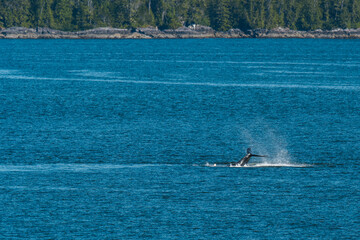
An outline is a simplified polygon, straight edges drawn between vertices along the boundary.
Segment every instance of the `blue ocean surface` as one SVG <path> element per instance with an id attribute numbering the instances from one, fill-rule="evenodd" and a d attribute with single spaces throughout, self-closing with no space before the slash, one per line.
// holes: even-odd
<path id="1" fill-rule="evenodd" d="M 0 239 L 360 239 L 360 40 L 280 39 L 190 39 L 184 40 L 0 40 Z M 253 158 L 246 167 L 228 167 L 222 163 L 239 161 L 249 146 L 257 154 L 265 154 L 268 158 Z"/>

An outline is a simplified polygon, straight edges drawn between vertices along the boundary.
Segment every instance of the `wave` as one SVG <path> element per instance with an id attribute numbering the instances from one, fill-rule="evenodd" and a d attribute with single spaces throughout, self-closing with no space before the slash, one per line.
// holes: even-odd
<path id="1" fill-rule="evenodd" d="M 255 168 L 272 167 L 287 167 L 298 168 L 302 168 L 311 167 L 312 165 L 305 164 L 289 163 L 253 163 L 255 164 L 250 164 L 243 167 L 248 168 Z M 238 166 L 233 166 L 236 167 Z M 240 167 L 239 165 L 238 167 Z"/>
<path id="2" fill-rule="evenodd" d="M 210 167 L 229 167 L 240 168 L 238 167 L 247 168 L 254 168 L 275 167 L 294 167 L 298 168 L 307 167 L 311 167 L 312 165 L 297 163 L 293 161 L 290 155 L 286 149 L 281 144 L 273 147 L 276 147 L 277 151 L 270 155 L 271 155 L 275 156 L 271 158 L 259 159 L 254 161 L 250 161 L 249 163 L 244 166 L 240 166 L 240 164 L 232 165 L 231 165 L 224 163 L 219 163 L 221 164 L 215 163 L 207 163 L 203 166 Z M 264 152 L 268 155 L 269 155 L 266 149 L 264 149 L 260 152 Z M 261 145 L 258 146 L 261 148 Z"/>
<path id="3" fill-rule="evenodd" d="M 193 63 L 214 64 L 239 64 L 252 65 L 250 64 L 259 65 L 267 65 L 265 66 L 272 65 L 300 65 L 321 66 L 340 66 L 353 67 L 357 67 L 359 66 L 357 62 L 353 62 L 349 63 L 345 62 L 341 63 L 335 63 L 313 62 L 288 62 L 260 61 L 227 61 L 205 60 L 166 60 L 146 59 L 116 59 L 116 61 L 137 62 L 144 62 L 165 63 Z"/>
<path id="4" fill-rule="evenodd" d="M 221 167 L 240 168 L 258 168 L 275 167 L 279 167 L 298 168 L 303 168 L 312 167 L 313 165 L 306 164 L 290 163 L 268 163 L 264 162 L 266 163 L 257 163 L 249 164 L 244 166 L 236 165 L 231 166 L 224 164 L 211 163 L 207 163 L 201 166 L 210 167 Z"/>
<path id="5" fill-rule="evenodd" d="M 263 70 L 264 73 L 272 73 L 288 75 L 321 75 L 326 75 L 330 76 L 334 74 L 334 72 L 324 72 L 306 71 L 299 71 L 281 70 Z"/>
<path id="6" fill-rule="evenodd" d="M 0 165 L 0 173 L 13 172 L 37 172 L 41 173 L 56 172 L 104 172 L 111 171 L 119 169 L 140 168 L 149 168 L 160 167 L 179 166 L 179 164 L 38 164 L 36 165 Z M 217 167 L 248 168 L 273 167 L 312 167 L 313 165 L 293 163 L 252 163 L 245 166 L 230 166 L 226 164 L 211 163 L 201 164 L 202 165 L 194 164 L 191 166 Z M 186 164 L 182 165 L 186 167 Z"/>
<path id="7" fill-rule="evenodd" d="M 34 165 L 0 165 L 0 172 L 49 172 L 60 171 L 77 172 L 100 171 L 105 171 L 124 168 L 141 168 L 159 166 L 159 164 L 38 164 Z"/>
<path id="8" fill-rule="evenodd" d="M 66 187 L 48 186 L 10 186 L 0 186 L 0 189 L 12 190 L 25 191 L 74 191 L 83 190 L 83 189 L 71 187 Z"/>
<path id="9" fill-rule="evenodd" d="M 161 81 L 139 80 L 134 80 L 112 79 L 93 79 L 71 78 L 55 78 L 37 77 L 19 76 L 5 76 L 9 79 L 36 80 L 59 81 L 71 81 L 94 82 L 122 83 L 129 84 L 142 84 L 163 85 L 167 85 L 198 86 L 221 87 L 228 87 L 251 88 L 283 88 L 314 89 L 335 90 L 356 91 L 360 91 L 360 86 L 356 85 L 351 85 L 347 84 L 341 85 L 319 85 L 301 84 L 297 84 L 263 83 L 227 83 L 205 82 L 183 82 L 175 81 L 178 79 L 174 79 L 174 81 Z"/>
<path id="10" fill-rule="evenodd" d="M 103 71 L 85 70 L 69 70 L 68 72 L 74 75 L 82 77 L 87 77 L 104 78 L 114 78 L 116 73 L 117 72 L 107 72 Z M 117 76 L 116 78 L 122 78 Z"/>
<path id="11" fill-rule="evenodd" d="M 6 77 L 16 74 L 20 73 L 19 72 L 18 70 L 12 70 L 4 69 L 0 69 L 0 77 L 4 77 L 8 78 Z"/>

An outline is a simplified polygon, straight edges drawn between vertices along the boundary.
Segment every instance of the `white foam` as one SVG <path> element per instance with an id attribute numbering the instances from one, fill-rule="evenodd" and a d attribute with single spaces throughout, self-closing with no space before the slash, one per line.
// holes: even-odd
<path id="1" fill-rule="evenodd" d="M 67 72 L 69 72 L 74 74 L 74 75 L 86 77 L 104 78 L 109 78 L 114 77 L 115 72 L 105 72 L 89 70 L 71 70 Z"/>
<path id="2" fill-rule="evenodd" d="M 208 167 L 232 167 L 237 168 L 241 167 L 248 168 L 253 168 L 274 167 L 294 167 L 299 168 L 306 167 L 310 167 L 311 165 L 306 164 L 294 163 L 290 155 L 286 149 L 287 148 L 281 147 L 280 145 L 275 147 L 277 149 L 275 153 L 273 153 L 273 158 L 262 158 L 252 159 L 252 161 L 246 165 L 244 166 L 239 165 L 241 164 L 232 165 L 224 164 L 220 164 L 212 163 L 214 164 L 206 163 L 205 166 Z M 264 149 L 260 152 L 266 152 L 266 149 Z M 275 143 L 274 139 L 272 142 Z M 262 162 L 257 162 L 260 161 Z"/>
<path id="3" fill-rule="evenodd" d="M 243 167 L 247 167 L 252 168 L 271 167 L 292 167 L 299 168 L 310 167 L 311 165 L 304 164 L 288 163 L 269 163 L 263 162 L 265 163 L 260 163 L 250 164 Z"/>
<path id="4" fill-rule="evenodd" d="M 335 73 L 333 72 L 324 72 L 306 71 L 298 71 L 280 70 L 263 70 L 263 72 L 268 73 L 275 73 L 287 75 L 299 75 L 297 74 L 304 75 L 328 75 L 330 76 Z"/>
<path id="5" fill-rule="evenodd" d="M 320 66 L 339 66 L 354 67 L 358 67 L 360 63 L 354 62 L 349 63 L 345 62 L 341 63 L 335 63 L 313 62 L 284 62 L 262 61 L 227 61 L 205 60 L 165 60 L 143 59 L 124 59 L 118 60 L 118 59 L 116 61 L 138 62 L 144 62 L 165 63 L 192 63 L 213 64 L 236 64 L 257 65 L 262 65 L 266 66 L 273 65 L 299 65 Z"/>
<path id="6" fill-rule="evenodd" d="M 0 186 L 0 189 L 20 190 L 23 191 L 25 190 L 30 191 L 39 191 L 43 190 L 52 191 L 76 191 L 81 189 L 70 187 L 66 187 L 48 186 L 30 186 L 32 187 L 26 186 Z"/>
<path id="7" fill-rule="evenodd" d="M 265 162 L 263 163 L 251 163 L 247 165 L 243 166 L 239 165 L 241 164 L 235 165 L 230 165 L 220 164 L 212 163 L 214 164 L 208 163 L 207 163 L 203 166 L 208 167 L 221 167 L 240 168 L 256 168 L 275 167 L 281 167 L 298 168 L 302 168 L 311 167 L 312 165 L 305 164 L 291 163 L 269 163 Z"/>
<path id="8" fill-rule="evenodd" d="M 210 163 L 206 162 L 205 166 L 208 167 L 218 167 L 221 165 L 217 165 L 216 163 Z"/>
<path id="9" fill-rule="evenodd" d="M 2 77 L 2 76 L 7 78 L 9 76 L 19 73 L 19 72 L 20 71 L 16 70 L 0 69 L 0 77 Z"/>
<path id="10" fill-rule="evenodd" d="M 360 86 L 356 85 L 345 84 L 333 85 L 321 85 L 299 84 L 294 84 L 286 83 L 282 84 L 278 83 L 259 83 L 255 84 L 249 83 L 224 83 L 202 82 L 180 82 L 175 79 L 172 81 L 161 81 L 139 80 L 126 80 L 115 78 L 117 79 L 95 79 L 61 78 L 48 78 L 42 77 L 16 76 L 10 76 L 5 77 L 11 79 L 36 80 L 59 81 L 71 81 L 94 82 L 122 83 L 131 84 L 140 84 L 163 85 L 172 85 L 195 86 L 208 86 L 213 87 L 252 88 L 287 88 L 310 89 L 314 89 L 337 90 L 356 91 L 360 91 Z"/>
<path id="11" fill-rule="evenodd" d="M 104 171 L 125 168 L 139 168 L 159 166 L 155 164 L 38 164 L 34 165 L 0 165 L 0 172 L 44 172 L 63 171 L 76 172 L 99 171 Z"/>

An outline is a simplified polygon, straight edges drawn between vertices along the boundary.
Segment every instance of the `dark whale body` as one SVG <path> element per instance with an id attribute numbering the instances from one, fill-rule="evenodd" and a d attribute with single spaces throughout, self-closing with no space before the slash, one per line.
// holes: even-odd
<path id="1" fill-rule="evenodd" d="M 250 161 L 251 157 L 268 157 L 264 155 L 260 155 L 252 154 L 251 152 L 251 148 L 248 148 L 247 151 L 247 155 L 243 157 L 240 161 L 236 162 L 233 162 L 228 165 L 233 166 L 244 166 Z"/>

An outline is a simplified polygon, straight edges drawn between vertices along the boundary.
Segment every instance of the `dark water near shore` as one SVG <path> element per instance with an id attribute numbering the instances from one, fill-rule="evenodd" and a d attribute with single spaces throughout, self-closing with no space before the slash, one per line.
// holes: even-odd
<path id="1" fill-rule="evenodd" d="M 360 235 L 359 205 L 360 135 L 360 40 L 227 39 L 197 40 L 0 40 L 0 238 L 91 239 L 306 239 L 358 239 Z M 214 167 L 213 163 L 237 161 L 250 145 L 255 153 L 270 155 L 268 159 L 252 159 L 250 166 L 242 168 Z"/>

